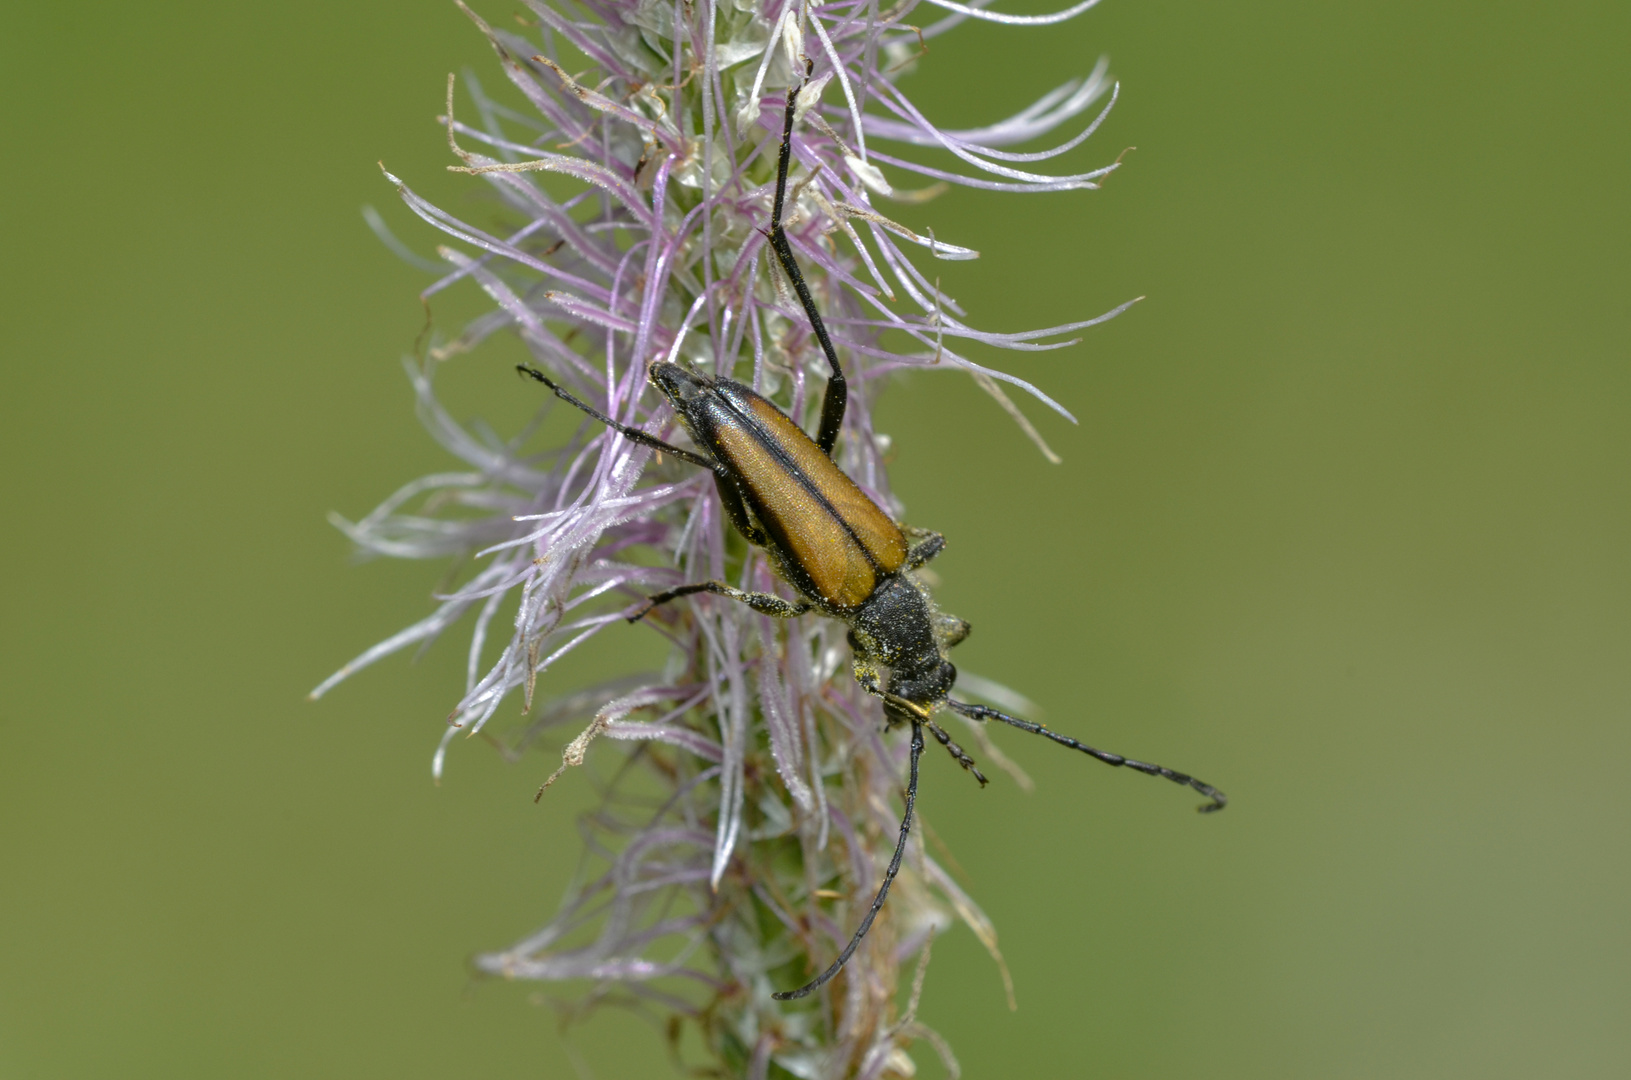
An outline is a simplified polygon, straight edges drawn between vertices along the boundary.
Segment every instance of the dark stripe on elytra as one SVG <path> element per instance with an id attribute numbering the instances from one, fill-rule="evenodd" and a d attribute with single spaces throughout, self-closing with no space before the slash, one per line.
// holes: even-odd
<path id="1" fill-rule="evenodd" d="M 744 416 L 727 397 L 716 394 L 716 400 L 723 404 L 732 414 L 742 421 L 742 426 L 783 466 L 784 471 L 797 477 L 801 485 L 843 529 L 855 544 L 874 571 L 876 582 L 891 576 L 884 570 L 847 522 L 818 489 L 802 469 L 797 467 L 791 458 L 775 441 L 770 438 L 756 417 Z"/>

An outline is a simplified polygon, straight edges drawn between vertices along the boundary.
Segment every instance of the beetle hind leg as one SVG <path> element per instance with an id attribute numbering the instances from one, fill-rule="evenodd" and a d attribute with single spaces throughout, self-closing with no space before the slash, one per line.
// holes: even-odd
<path id="1" fill-rule="evenodd" d="M 629 623 L 639 622 L 656 607 L 675 599 L 700 593 L 707 593 L 723 596 L 743 603 L 763 614 L 779 618 L 794 618 L 811 610 L 811 605 L 804 602 L 791 602 L 769 593 L 742 591 L 717 580 L 680 586 L 648 597 L 645 605 L 634 614 L 627 616 Z"/>
<path id="2" fill-rule="evenodd" d="M 831 457 L 841 428 L 847 401 L 847 382 L 825 325 L 795 258 L 783 225 L 784 206 L 791 155 L 791 141 L 795 119 L 797 97 L 805 82 L 801 80 L 787 91 L 784 128 L 780 145 L 772 215 L 768 238 L 777 260 L 790 280 L 828 363 L 830 372 L 824 396 L 816 441 L 822 452 Z M 806 78 L 811 69 L 806 60 Z"/>

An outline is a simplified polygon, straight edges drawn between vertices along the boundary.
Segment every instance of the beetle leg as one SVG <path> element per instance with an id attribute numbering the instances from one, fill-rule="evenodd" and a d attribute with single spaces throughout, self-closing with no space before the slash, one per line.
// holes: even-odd
<path id="1" fill-rule="evenodd" d="M 886 711 L 891 722 L 903 718 L 911 720 L 914 724 L 928 721 L 931 712 L 927 707 L 884 689 L 877 666 L 870 661 L 855 658 L 852 668 L 854 680 L 868 693 L 881 699 L 887 707 Z"/>
<path id="2" fill-rule="evenodd" d="M 1200 812 L 1207 813 L 1223 809 L 1227 803 L 1227 796 L 1217 789 L 1191 776 L 1160 766 L 1136 760 L 1093 748 L 1074 739 L 1054 732 L 1041 724 L 1012 717 L 990 707 L 956 701 L 947 698 L 946 705 L 967 718 L 978 720 L 995 719 L 1085 753 L 1104 763 L 1114 766 L 1125 766 L 1146 774 L 1164 777 L 1176 783 L 1188 786 L 1213 801 L 1197 808 Z"/>
<path id="3" fill-rule="evenodd" d="M 749 513 L 737 482 L 728 472 L 715 468 L 716 487 L 724 510 L 728 519 L 738 532 L 752 544 L 761 548 L 768 548 L 769 542 L 764 530 L 758 526 Z"/>
<path id="4" fill-rule="evenodd" d="M 743 603 L 763 614 L 779 618 L 794 618 L 811 610 L 811 605 L 803 601 L 790 602 L 769 593 L 741 591 L 718 581 L 709 581 L 700 583 L 684 585 L 649 597 L 646 605 L 634 614 L 627 617 L 629 623 L 638 622 L 657 606 L 678 598 L 704 592 L 727 597 Z"/>
<path id="5" fill-rule="evenodd" d="M 709 470 L 714 470 L 717 466 L 713 461 L 696 453 L 676 447 L 639 429 L 621 424 L 582 401 L 537 370 L 526 365 L 517 365 L 518 371 L 545 385 L 560 398 L 634 442 L 671 455 Z"/>
<path id="6" fill-rule="evenodd" d="M 847 383 L 823 321 L 790 247 L 782 222 L 791 153 L 790 144 L 794 125 L 797 96 L 804 84 L 802 80 L 789 89 L 786 101 L 784 129 L 779 151 L 777 176 L 769 237 L 770 246 L 791 282 L 829 364 L 830 374 L 826 387 L 816 441 L 823 452 L 831 458 L 842 423 L 847 402 Z"/>
<path id="7" fill-rule="evenodd" d="M 945 548 L 945 538 L 937 532 L 910 528 L 905 530 L 914 539 L 907 552 L 906 565 L 908 569 L 917 569 L 936 557 Z"/>
<path id="8" fill-rule="evenodd" d="M 946 614 L 937 614 L 936 619 L 936 627 L 940 637 L 941 643 L 944 648 L 951 648 L 965 640 L 971 631 L 971 624 L 967 621 L 958 617 Z"/>
<path id="9" fill-rule="evenodd" d="M 982 787 L 986 786 L 987 780 L 977 767 L 973 759 L 932 719 L 924 721 L 928 729 L 962 767 L 973 775 Z"/>
<path id="10" fill-rule="evenodd" d="M 921 722 L 913 718 L 910 751 L 909 778 L 905 800 L 905 811 L 900 828 L 899 837 L 879 890 L 869 910 L 851 940 L 836 960 L 820 975 L 803 986 L 793 991 L 772 993 L 772 997 L 777 1000 L 801 999 L 834 977 L 855 952 L 860 942 L 868 932 L 885 902 L 889 890 L 899 870 L 911 828 L 918 786 L 919 761 L 924 745 Z"/>

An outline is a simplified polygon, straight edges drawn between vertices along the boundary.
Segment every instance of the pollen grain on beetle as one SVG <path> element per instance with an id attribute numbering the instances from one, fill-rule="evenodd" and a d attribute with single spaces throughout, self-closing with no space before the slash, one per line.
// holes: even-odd
<path id="1" fill-rule="evenodd" d="M 408 369 L 423 422 L 463 467 L 413 480 L 360 520 L 336 523 L 364 552 L 407 558 L 454 558 L 461 569 L 429 615 L 363 653 L 315 690 L 314 696 L 375 661 L 469 623 L 467 678 L 432 764 L 439 777 L 454 737 L 485 732 L 512 755 L 539 744 L 563 747 L 561 764 L 539 783 L 572 782 L 576 766 L 599 774 L 600 806 L 584 818 L 585 866 L 560 911 L 537 932 L 476 962 L 491 975 L 573 985 L 594 1001 L 617 1001 L 693 1023 L 718 1075 L 766 1077 L 772 1063 L 798 1077 L 911 1075 L 907 1046 L 925 1039 L 956 1069 L 947 1044 L 897 1003 L 903 965 L 958 919 L 999 959 L 992 925 L 899 817 L 908 754 L 915 777 L 922 725 L 961 756 L 926 708 L 911 713 L 914 746 L 885 729 L 885 701 L 851 676 L 851 629 L 834 617 L 779 618 L 798 604 L 775 550 L 749 544 L 667 398 L 647 383 L 654 362 L 744 385 L 806 432 L 823 416 L 842 426 L 819 441 L 872 505 L 899 521 L 870 407 L 884 376 L 906 369 L 963 370 L 1042 445 L 1002 383 L 1069 417 L 1039 389 L 963 355 L 964 342 L 1028 352 L 1070 345 L 1070 334 L 1124 311 L 1044 330 L 995 332 L 973 328 L 925 261 L 973 259 L 978 253 L 894 221 L 892 205 L 922 204 L 951 183 L 1005 193 L 1095 188 L 1116 163 L 1064 175 L 1035 171 L 1091 136 L 1116 98 L 1103 61 L 1001 121 L 961 131 L 935 125 L 899 88 L 934 38 L 970 20 L 1039 26 L 1085 11 L 1091 1 L 1053 16 L 1009 16 L 950 0 L 804 6 L 789 1 L 529 0 L 523 27 L 494 26 L 466 7 L 514 90 L 490 95 L 477 77 L 449 78 L 443 125 L 456 170 L 487 186 L 490 202 L 464 220 L 420 197 L 406 178 L 385 174 L 409 210 L 444 235 L 432 261 L 367 214 L 386 244 L 433 276 L 425 301 L 453 287 L 481 289 L 493 306 L 452 337 L 433 337 Z M 482 340 L 502 332 L 524 343 L 533 376 L 596 417 L 557 446 L 459 421 L 438 401 L 433 379 L 443 363 L 480 364 Z M 551 690 L 551 667 L 596 634 L 658 634 L 668 643 L 664 667 L 565 695 Z M 888 903 L 825 996 L 784 1005 L 771 992 L 807 981 L 847 944 L 898 844 L 905 852 Z M 489 367 L 495 395 L 537 392 L 505 361 Z M 848 380 L 848 409 L 832 410 L 826 334 Z M 791 120 L 780 231 L 772 226 L 785 117 Z M 1052 148 L 1015 153 L 1018 147 L 1080 117 L 1070 139 Z M 643 613 L 650 594 L 688 597 Z M 1007 767 L 975 724 L 975 745 Z M 966 705 L 970 721 L 1010 716 Z"/>

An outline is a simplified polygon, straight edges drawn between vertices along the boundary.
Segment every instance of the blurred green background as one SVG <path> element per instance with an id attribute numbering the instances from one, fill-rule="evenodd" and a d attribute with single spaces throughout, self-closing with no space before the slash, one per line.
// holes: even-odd
<path id="1" fill-rule="evenodd" d="M 1213 779 L 1234 797 L 1227 814 L 1202 820 L 1181 793 L 1017 737 L 1002 741 L 1041 783 L 1029 797 L 1002 779 L 982 793 L 934 758 L 923 806 L 999 927 L 1022 1007 L 1009 1014 L 990 962 L 962 930 L 937 945 L 923 1015 L 952 1038 L 969 1077 L 1623 1077 L 1631 1073 L 1631 811 L 1628 807 L 1631 239 L 1627 5 L 1604 3 L 1110 3 L 1061 29 L 970 26 L 937 41 L 909 88 L 931 116 L 955 127 L 996 120 L 1109 52 L 1125 97 L 1082 163 L 1139 147 L 1104 191 L 1032 198 L 955 191 L 920 216 L 985 259 L 933 267 L 978 323 L 1010 330 L 1086 317 L 1140 293 L 1150 298 L 1072 351 L 1007 362 L 1078 412 L 1080 428 L 1029 408 L 1066 463 L 1049 467 L 966 379 L 924 375 L 889 391 L 881 411 L 912 520 L 946 532 L 943 601 L 977 626 L 958 663 L 1026 691 L 1061 729 Z M 481 745 L 458 746 L 439 789 L 428 760 L 463 670 L 456 643 L 372 670 L 314 706 L 304 692 L 359 649 L 424 613 L 439 567 L 352 563 L 324 512 L 361 513 L 403 480 L 448 464 L 416 424 L 399 362 L 421 328 L 420 277 L 378 245 L 358 212 L 371 202 L 422 252 L 435 240 L 397 205 L 376 159 L 456 210 L 478 185 L 449 175 L 435 116 L 450 69 L 501 81 L 480 37 L 448 2 L 8 5 L 0 19 L 3 94 L 4 600 L 0 620 L 0 1077 L 567 1076 L 577 1055 L 600 1078 L 666 1074 L 659 1038 L 615 1016 L 562 1034 L 527 986 L 475 981 L 465 960 L 544 921 L 570 872 L 582 785 L 532 806 L 547 754 L 510 767 Z M 459 408 L 509 424 L 531 408 L 495 359 L 478 354 L 449 385 Z M 620 661 L 604 648 L 561 676 L 584 679 Z"/>

